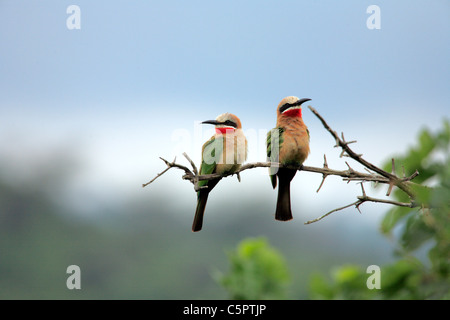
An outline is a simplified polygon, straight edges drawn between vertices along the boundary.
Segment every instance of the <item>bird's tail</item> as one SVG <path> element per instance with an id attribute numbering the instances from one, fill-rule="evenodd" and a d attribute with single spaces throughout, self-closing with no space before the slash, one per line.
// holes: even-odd
<path id="1" fill-rule="evenodd" d="M 290 191 L 290 184 L 297 171 L 290 169 L 280 168 L 277 175 L 279 180 L 277 204 L 276 207 L 275 220 L 286 221 L 293 219 L 291 208 Z"/>
<path id="2" fill-rule="evenodd" d="M 209 193 L 209 189 L 208 191 L 204 190 L 200 190 L 198 196 L 197 205 L 196 209 L 193 223 L 192 227 L 192 231 L 195 232 L 200 231 L 202 228 L 204 213 Z"/>

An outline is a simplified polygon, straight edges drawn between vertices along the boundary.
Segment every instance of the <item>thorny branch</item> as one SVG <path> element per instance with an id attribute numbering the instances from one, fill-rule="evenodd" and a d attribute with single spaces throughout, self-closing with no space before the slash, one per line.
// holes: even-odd
<path id="1" fill-rule="evenodd" d="M 414 193 L 411 189 L 407 182 L 408 182 L 419 174 L 417 171 L 410 177 L 401 179 L 395 175 L 395 169 L 394 160 L 392 160 L 392 173 L 389 173 L 376 166 L 362 158 L 362 154 L 358 154 L 353 151 L 348 145 L 357 141 L 351 141 L 349 142 L 345 141 L 344 135 L 345 134 L 341 133 L 342 140 L 335 131 L 331 129 L 327 123 L 319 113 L 313 108 L 310 105 L 308 108 L 317 116 L 322 123 L 326 129 L 335 139 L 336 143 L 335 147 L 341 147 L 342 149 L 341 157 L 345 155 L 353 159 L 361 164 L 368 169 L 371 170 L 388 179 L 390 186 L 388 190 L 387 196 L 389 196 L 393 186 L 395 185 L 405 192 L 410 198 L 414 198 Z"/>
<path id="2" fill-rule="evenodd" d="M 309 172 L 322 174 L 322 180 L 316 192 L 319 192 L 324 183 L 325 179 L 329 176 L 339 176 L 343 178 L 343 181 L 360 181 L 362 192 L 362 196 L 358 196 L 357 201 L 342 207 L 334 209 L 315 219 L 305 222 L 305 224 L 310 224 L 320 220 L 335 212 L 354 206 L 360 211 L 359 207 L 365 202 L 370 202 L 383 203 L 411 208 L 420 206 L 415 200 L 415 194 L 411 187 L 414 183 L 410 181 L 419 175 L 418 171 L 414 172 L 411 176 L 399 178 L 395 173 L 395 162 L 392 158 L 392 171 L 389 173 L 371 163 L 363 158 L 361 154 L 357 154 L 348 145 L 357 141 L 346 141 L 343 133 L 341 133 L 341 137 L 333 130 L 319 113 L 310 106 L 308 107 L 321 122 L 327 131 L 332 135 L 336 142 L 335 147 L 340 147 L 342 150 L 340 157 L 346 156 L 351 158 L 361 164 L 368 173 L 364 173 L 356 171 L 346 162 L 348 170 L 334 170 L 329 168 L 325 154 L 323 167 L 298 166 L 284 166 L 278 163 L 264 162 L 257 162 L 244 164 L 237 172 L 219 175 L 219 174 L 200 175 L 195 164 L 185 152 L 183 155 L 191 165 L 192 170 L 185 166 L 176 163 L 176 158 L 171 162 L 161 157 L 159 158 L 166 164 L 167 168 L 158 174 L 151 180 L 141 186 L 146 187 L 172 168 L 177 168 L 185 172 L 181 179 L 190 181 L 194 186 L 196 192 L 203 188 L 207 188 L 207 186 L 199 186 L 199 181 L 221 178 L 236 174 L 240 182 L 240 173 L 246 170 L 262 167 L 284 167 Z M 365 182 L 371 182 L 387 184 L 389 185 L 386 196 L 390 195 L 394 185 L 405 192 L 410 197 L 410 202 L 406 203 L 390 200 L 373 198 L 366 195 L 363 184 Z"/>

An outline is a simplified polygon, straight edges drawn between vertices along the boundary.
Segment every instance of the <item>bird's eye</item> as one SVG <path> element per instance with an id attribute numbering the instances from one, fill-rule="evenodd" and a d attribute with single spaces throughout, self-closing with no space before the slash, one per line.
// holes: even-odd
<path id="1" fill-rule="evenodd" d="M 234 127 L 238 127 L 237 126 L 234 122 L 230 120 L 226 120 L 225 123 L 226 125 Z"/>
<path id="2" fill-rule="evenodd" d="M 280 113 L 282 113 L 286 110 L 292 106 L 292 104 L 290 103 L 286 103 L 279 108 Z"/>

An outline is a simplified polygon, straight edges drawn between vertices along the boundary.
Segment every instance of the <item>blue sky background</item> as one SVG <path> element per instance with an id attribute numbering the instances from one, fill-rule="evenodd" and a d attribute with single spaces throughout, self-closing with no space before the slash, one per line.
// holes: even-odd
<path id="1" fill-rule="evenodd" d="M 16 197 L 3 202 L 2 227 L 7 230 L 0 255 L 0 297 L 192 299 L 227 297 L 211 275 L 228 268 L 225 251 L 248 237 L 263 236 L 284 255 L 292 275 L 294 298 L 307 298 L 310 275 L 316 272 L 331 272 L 341 264 L 382 265 L 394 257 L 396 228 L 393 241 L 379 233 L 379 221 L 390 206 L 365 202 L 359 209 L 349 208 L 308 226 L 304 222 L 355 201 L 362 191 L 358 184 L 342 182 L 339 177 L 328 177 L 320 192 L 316 192 L 322 178 L 318 173 L 298 172 L 290 187 L 294 220 L 284 224 L 274 220 L 277 192 L 273 190 L 265 168 L 243 171 L 240 184 L 235 177 L 223 179 L 209 196 L 202 232 L 190 232 L 197 198 L 190 182 L 181 181 L 182 171 L 170 170 L 147 188 L 141 186 L 165 168 L 159 156 L 188 165 L 181 153 L 186 152 L 199 164 L 201 146 L 214 130 L 199 123 L 229 111 L 239 116 L 249 143 L 249 161 L 265 161 L 265 133 L 276 124 L 276 106 L 282 98 L 292 95 L 308 99 L 336 131 L 345 133 L 347 140 L 359 140 L 351 147 L 377 166 L 413 146 L 422 127 L 437 130 L 450 114 L 450 0 L 378 1 L 172 1 L 0 0 L 0 187 Z M 346 160 L 355 170 L 364 170 L 349 158 L 340 158 L 332 137 L 304 104 L 303 117 L 311 133 L 311 153 L 304 165 L 321 167 L 325 153 L 330 168 L 347 170 Z M 65 286 L 67 264 L 79 264 L 83 273 L 82 292 L 69 292 Z M 81 30 L 69 30 L 66 25 L 68 6 L 75 4 L 81 8 Z M 366 25 L 368 6 L 377 4 L 381 10 L 381 30 L 369 30 Z M 375 189 L 365 183 L 367 195 L 384 198 L 386 185 Z M 42 192 L 58 205 L 48 206 Z M 426 260 L 423 247 L 417 254 Z"/>
<path id="2" fill-rule="evenodd" d="M 349 140 L 358 139 L 354 149 L 376 164 L 405 149 L 414 142 L 418 132 L 422 127 L 439 128 L 442 118 L 449 116 L 450 32 L 450 3 L 446 1 L 246 1 L 0 1 L 0 155 L 7 175 L 16 183 L 42 173 L 38 168 L 59 154 L 63 162 L 67 153 L 78 160 L 77 168 L 59 190 L 67 202 L 79 205 L 105 201 L 112 202 L 131 197 L 146 197 L 150 193 L 170 185 L 185 206 L 195 208 L 195 198 L 190 185 L 179 180 L 181 172 L 170 172 L 146 190 L 139 187 L 165 167 L 157 157 L 162 156 L 171 159 L 185 151 L 198 163 L 202 144 L 212 132 L 197 123 L 230 111 L 240 116 L 250 142 L 250 161 L 264 160 L 264 134 L 275 125 L 275 108 L 282 98 L 289 95 L 311 98 L 311 103 L 337 132 L 344 131 Z M 295 181 L 294 190 L 308 198 L 308 205 L 319 209 L 303 220 L 353 201 L 359 187 L 349 188 L 342 196 L 335 190 L 343 184 L 336 178 L 319 194 L 314 193 L 322 177 L 303 173 Z M 320 167 L 325 152 L 331 167 L 338 169 L 346 168 L 332 139 L 309 110 L 304 108 L 304 118 L 311 132 L 311 155 L 305 164 Z M 262 194 L 276 201 L 264 169 L 245 173 L 241 186 Z M 381 10 L 381 30 L 369 30 L 366 26 L 367 6 L 377 4 Z M 77 4 L 81 10 L 81 30 L 68 30 L 66 7 Z M 229 178 L 221 188 L 226 193 L 237 189 L 236 182 Z"/>

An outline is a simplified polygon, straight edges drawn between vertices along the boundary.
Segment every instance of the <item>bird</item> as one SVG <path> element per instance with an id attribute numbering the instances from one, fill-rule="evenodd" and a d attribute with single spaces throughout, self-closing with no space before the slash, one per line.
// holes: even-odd
<path id="1" fill-rule="evenodd" d="M 291 165 L 300 167 L 309 155 L 310 151 L 309 145 L 310 139 L 309 131 L 302 118 L 302 111 L 301 107 L 302 103 L 312 100 L 308 98 L 300 99 L 294 96 L 289 96 L 282 99 L 277 108 L 277 118 L 276 127 L 270 130 L 267 135 L 267 160 L 275 163 L 279 163 L 283 166 L 287 166 Z M 288 168 L 271 166 L 269 169 L 269 174 L 273 188 L 276 189 L 278 179 L 278 192 L 275 216 L 275 220 L 286 221 L 293 219 L 291 208 L 290 191 L 290 183 L 298 170 Z"/>
<path id="2" fill-rule="evenodd" d="M 216 173 L 221 175 L 225 174 L 234 173 L 240 168 L 247 158 L 247 140 L 243 132 L 240 119 L 236 115 L 229 113 L 223 113 L 214 120 L 203 121 L 202 124 L 210 124 L 215 125 L 215 133 L 202 147 L 202 160 L 199 172 L 200 175 L 206 175 Z M 192 232 L 199 232 L 202 228 L 205 208 L 209 194 L 221 179 L 221 178 L 210 180 L 200 180 L 198 184 L 200 188 L 197 194 L 197 204 L 194 218 L 192 226 Z"/>

